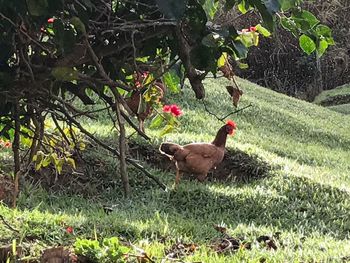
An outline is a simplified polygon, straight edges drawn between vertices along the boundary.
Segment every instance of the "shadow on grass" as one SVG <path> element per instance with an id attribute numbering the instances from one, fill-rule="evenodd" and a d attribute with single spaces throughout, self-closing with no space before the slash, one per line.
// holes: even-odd
<path id="1" fill-rule="evenodd" d="M 75 227 L 77 235 L 90 235 L 95 227 L 97 232 L 108 236 L 115 235 L 121 235 L 131 240 L 149 237 L 160 237 L 165 235 L 176 236 L 187 235 L 200 242 L 218 236 L 212 225 L 223 222 L 233 228 L 240 224 L 267 227 L 274 227 L 280 231 L 289 231 L 304 235 L 327 235 L 339 239 L 349 238 L 350 224 L 350 197 L 349 193 L 327 185 L 316 183 L 309 179 L 286 176 L 275 176 L 264 178 L 267 174 L 271 174 L 271 167 L 265 167 L 258 180 L 251 180 L 247 184 L 242 180 L 235 184 L 230 180 L 226 183 L 222 181 L 214 181 L 201 184 L 196 181 L 183 180 L 177 191 L 164 192 L 158 189 L 156 185 L 143 176 L 137 176 L 137 170 L 130 169 L 130 179 L 134 196 L 129 200 L 122 198 L 120 182 L 118 178 L 113 177 L 118 168 L 114 158 L 106 156 L 103 160 L 100 153 L 90 156 L 91 167 L 86 169 L 84 181 L 73 178 L 65 178 L 64 185 L 58 188 L 63 191 L 56 191 L 52 188 L 46 188 L 47 192 L 42 190 L 36 195 L 36 187 L 23 194 L 19 209 L 27 209 L 37 208 L 39 211 L 52 214 L 63 213 L 74 217 L 78 214 L 86 219 L 79 221 Z M 163 161 L 168 159 L 159 159 L 159 155 L 154 155 L 154 148 L 149 154 L 144 156 L 146 161 L 150 162 L 150 158 L 154 158 L 158 164 L 171 166 Z M 171 174 L 157 170 L 157 177 L 164 176 L 162 180 L 174 182 L 174 169 Z M 104 210 L 105 204 L 109 206 L 115 204 L 111 212 Z M 28 235 L 32 235 L 31 230 L 38 229 L 33 226 L 26 230 Z M 234 165 L 241 162 L 232 162 L 228 161 L 229 165 Z M 255 167 L 259 167 L 259 161 L 255 159 Z M 45 227 L 40 234 L 45 236 Z M 41 225 L 40 221 L 31 223 Z M 254 158 L 248 161 L 254 164 Z M 84 191 L 90 193 L 83 196 Z M 65 187 L 71 190 L 65 192 Z"/>
<path id="2" fill-rule="evenodd" d="M 102 199 L 92 199 L 63 195 L 49 195 L 44 199 L 33 199 L 26 204 L 22 203 L 20 208 L 36 207 L 39 201 L 43 204 L 38 207 L 39 211 L 53 213 L 64 213 L 74 217 L 77 212 L 86 219 L 76 229 L 76 233 L 84 235 L 96 227 L 98 233 L 109 235 L 120 235 L 132 240 L 148 237 L 153 238 L 159 238 L 165 235 L 174 237 L 181 236 L 189 236 L 199 242 L 216 237 L 217 233 L 212 226 L 223 222 L 232 228 L 240 224 L 258 227 L 273 227 L 280 231 L 288 231 L 307 236 L 327 235 L 340 240 L 349 238 L 350 224 L 348 220 L 350 216 L 350 196 L 347 192 L 328 186 L 315 183 L 308 179 L 288 177 L 277 183 L 269 186 L 269 180 L 256 182 L 249 185 L 225 185 L 217 183 L 209 182 L 204 185 L 193 181 L 186 181 L 181 183 L 177 191 L 163 192 L 159 190 L 151 189 L 145 190 L 138 184 L 133 186 L 134 195 L 130 200 L 122 199 L 120 192 L 116 194 L 111 189 L 107 191 Z M 108 204 L 115 204 L 111 212 L 104 210 L 103 205 Z"/>

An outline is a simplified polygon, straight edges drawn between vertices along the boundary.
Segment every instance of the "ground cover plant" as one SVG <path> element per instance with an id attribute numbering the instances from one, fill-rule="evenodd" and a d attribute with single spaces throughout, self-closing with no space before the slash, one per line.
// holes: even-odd
<path id="1" fill-rule="evenodd" d="M 103 149 L 89 151 L 87 159 L 95 160 L 93 174 L 85 174 L 95 179 L 93 184 L 77 180 L 77 186 L 71 185 L 76 175 L 70 174 L 72 181 L 55 191 L 49 191 L 39 184 L 26 184 L 19 198 L 17 209 L 11 210 L 4 205 L 0 206 L 1 214 L 14 231 L 1 221 L 1 242 L 8 244 L 17 237 L 17 245 L 23 248 L 25 255 L 39 256 L 44 248 L 62 245 L 73 247 L 77 238 L 101 241 L 113 237 L 118 237 L 124 245 L 131 243 L 157 263 L 167 257 L 175 257 L 187 262 L 311 262 L 346 261 L 349 255 L 349 184 L 349 124 L 348 117 L 316 105 L 290 98 L 242 80 L 239 84 L 245 92 L 241 102 L 242 106 L 250 104 L 254 105 L 233 117 L 238 125 L 237 134 L 228 140 L 228 150 L 240 150 L 252 156 L 256 156 L 270 165 L 268 175 L 246 181 L 233 178 L 225 181 L 211 180 L 202 184 L 190 179 L 182 181 L 177 191 L 165 192 L 136 170 L 131 171 L 130 181 L 133 191 L 131 199 L 123 199 L 119 180 L 109 174 L 117 165 L 114 157 L 107 155 Z M 206 111 L 202 103 L 194 98 L 190 90 L 185 89 L 182 96 L 178 95 L 177 102 L 183 106 L 182 126 L 175 132 L 167 135 L 167 140 L 172 140 L 180 143 L 211 140 L 221 123 Z M 232 102 L 223 87 L 228 83 L 224 79 L 214 80 L 210 79 L 204 83 L 212 96 L 205 101 L 207 108 L 219 115 L 224 114 Z M 84 124 L 107 141 L 110 136 L 110 127 L 101 115 L 99 122 L 85 120 Z M 156 164 L 148 164 L 148 169 L 171 188 L 174 180 L 174 171 L 159 170 Z M 163 140 L 156 136 L 160 131 L 149 129 L 146 122 L 146 129 L 152 137 L 155 148 Z M 141 252 L 130 246 L 133 255 L 143 256 Z M 93 188 L 108 181 L 97 193 Z M 85 188 L 77 195 L 78 188 Z M 130 137 L 140 143 L 140 139 Z"/>

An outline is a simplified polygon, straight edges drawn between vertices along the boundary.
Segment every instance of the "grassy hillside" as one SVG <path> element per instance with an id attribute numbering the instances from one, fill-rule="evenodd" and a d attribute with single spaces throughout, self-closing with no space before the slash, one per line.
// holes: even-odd
<path id="1" fill-rule="evenodd" d="M 325 106 L 332 110 L 345 114 L 350 114 L 350 86 L 349 84 L 345 84 L 334 89 L 324 91 L 315 98 L 314 103 Z"/>
<path id="2" fill-rule="evenodd" d="M 142 248 L 160 262 L 171 246 L 179 240 L 189 243 L 195 242 L 199 247 L 194 254 L 183 258 L 187 262 L 337 262 L 346 261 L 350 254 L 350 115 L 344 115 L 313 104 L 287 97 L 243 80 L 238 81 L 244 91 L 240 107 L 252 104 L 250 108 L 232 117 L 239 127 L 235 136 L 229 138 L 227 148 L 238 149 L 267 162 L 273 167 L 267 177 L 247 182 L 227 182 L 209 181 L 202 184 L 191 180 L 182 180 L 177 191 L 165 192 L 130 168 L 133 197 L 129 200 L 123 199 L 116 179 L 102 191 L 93 194 L 90 198 L 58 191 L 50 193 L 37 185 L 26 184 L 20 197 L 18 210 L 11 210 L 0 204 L 0 214 L 20 232 L 14 233 L 0 221 L 0 242 L 7 243 L 14 237 L 34 255 L 43 247 L 61 244 L 71 245 L 77 237 L 97 237 L 121 236 Z M 205 111 L 202 102 L 195 100 L 191 89 L 185 89 L 183 94 L 174 96 L 171 101 L 181 105 L 185 113 L 181 118 L 181 126 L 178 131 L 163 138 L 158 137 L 158 131 L 147 130 L 157 147 L 164 139 L 183 143 L 197 141 L 211 141 L 222 124 Z M 225 88 L 227 81 L 223 79 L 208 79 L 206 83 L 207 95 L 205 102 L 210 110 L 221 117 L 232 111 L 232 106 Z M 217 224 L 226 225 L 229 235 L 252 242 L 251 249 L 241 249 L 231 254 L 219 254 L 209 247 L 214 239 L 223 236 L 212 227 Z M 93 167 L 91 174 L 97 183 L 117 168 L 114 159 L 102 151 L 91 149 L 88 155 L 93 159 L 102 158 L 101 167 Z M 112 129 L 102 118 L 99 122 L 86 121 L 85 125 L 106 139 L 110 139 Z M 171 187 L 176 173 L 162 171 L 154 167 L 148 167 L 154 174 Z M 256 241 L 263 235 L 270 236 L 275 235 L 276 250 Z M 114 205 L 114 212 L 104 213 L 103 205 Z M 66 234 L 65 229 L 68 225 L 74 227 L 74 234 Z M 66 188 L 71 187 L 75 181 L 72 174 L 72 182 L 67 183 Z"/>

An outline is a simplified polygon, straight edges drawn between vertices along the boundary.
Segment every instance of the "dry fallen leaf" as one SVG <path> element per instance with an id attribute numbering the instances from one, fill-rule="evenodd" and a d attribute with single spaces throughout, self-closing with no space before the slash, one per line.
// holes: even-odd
<path id="1" fill-rule="evenodd" d="M 230 86 L 226 86 L 226 88 L 230 95 L 232 99 L 233 104 L 236 108 L 237 107 L 240 99 L 243 94 L 243 91 L 241 90 L 237 87 Z"/>

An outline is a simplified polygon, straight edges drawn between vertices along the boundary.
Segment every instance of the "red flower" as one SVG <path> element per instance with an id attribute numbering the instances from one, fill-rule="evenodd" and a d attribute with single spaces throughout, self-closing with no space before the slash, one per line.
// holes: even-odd
<path id="1" fill-rule="evenodd" d="M 54 18 L 50 18 L 46 21 L 50 24 L 53 23 L 55 19 Z"/>
<path id="2" fill-rule="evenodd" d="M 174 104 L 172 105 L 171 106 L 171 113 L 176 117 L 181 116 L 182 114 L 182 112 L 180 108 L 175 104 Z"/>
<path id="3" fill-rule="evenodd" d="M 150 72 L 146 71 L 142 73 L 142 77 L 145 79 L 148 77 L 149 73 Z"/>
<path id="4" fill-rule="evenodd" d="M 182 115 L 183 113 L 179 106 L 175 105 L 177 104 L 173 104 L 171 105 L 164 105 L 163 108 L 163 112 L 167 113 L 171 113 L 173 116 L 178 117 Z"/>
<path id="5" fill-rule="evenodd" d="M 170 113 L 171 111 L 171 105 L 164 105 L 163 108 L 163 112 Z"/>
<path id="6" fill-rule="evenodd" d="M 73 233 L 73 227 L 70 226 L 66 228 L 66 233 L 71 234 Z"/>
<path id="7" fill-rule="evenodd" d="M 252 26 L 252 28 L 251 26 L 249 30 L 253 32 L 257 31 L 257 28 L 254 26 Z"/>

